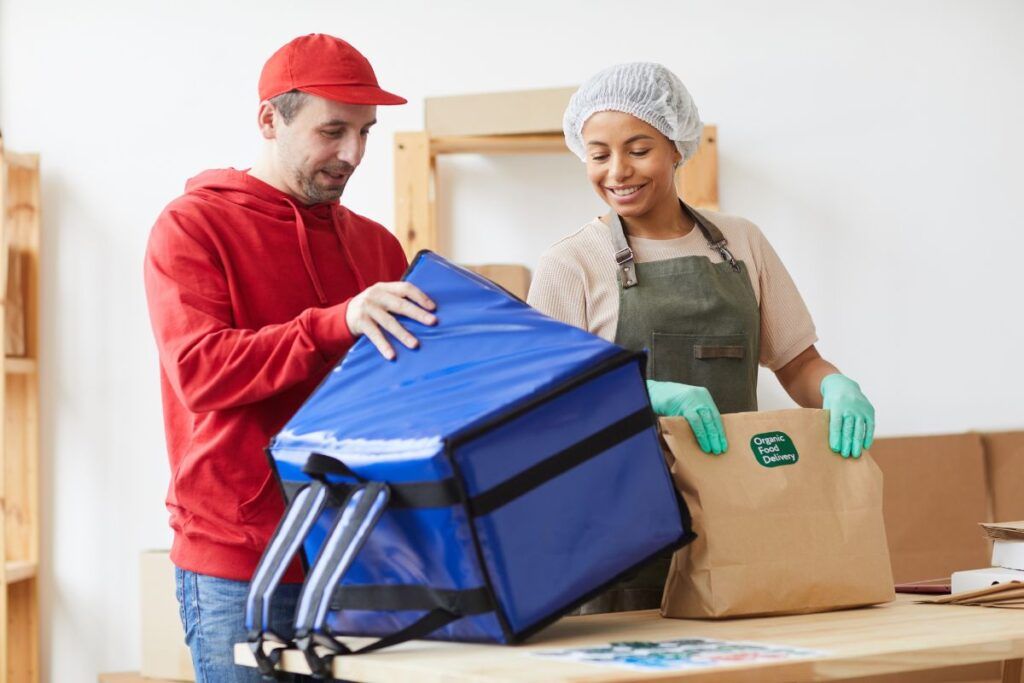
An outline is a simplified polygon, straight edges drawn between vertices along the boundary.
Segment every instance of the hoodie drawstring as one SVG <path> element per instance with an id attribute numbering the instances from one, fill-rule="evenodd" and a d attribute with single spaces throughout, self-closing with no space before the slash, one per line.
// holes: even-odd
<path id="1" fill-rule="evenodd" d="M 314 287 L 320 304 L 322 305 L 327 303 L 327 299 L 313 261 L 306 232 L 305 224 L 300 211 L 297 205 L 289 199 L 287 200 L 293 209 L 296 221 L 296 233 L 300 251 L 306 271 Z"/>
<path id="2" fill-rule="evenodd" d="M 295 217 L 297 240 L 306 272 L 315 290 L 320 304 L 324 306 L 328 301 L 312 257 L 305 225 L 301 212 L 296 204 L 290 199 L 285 199 L 293 210 Z M 365 281 L 357 268 L 344 240 L 335 209 L 332 205 L 330 210 L 335 233 L 339 241 L 339 247 L 356 281 L 359 291 L 365 290 Z"/>
<path id="3" fill-rule="evenodd" d="M 339 242 L 340 248 L 349 268 L 354 275 L 358 289 L 360 292 L 366 289 L 366 284 L 359 269 L 355 267 L 355 262 L 349 249 L 339 222 L 338 213 L 333 206 L 331 210 L 332 223 Z"/>

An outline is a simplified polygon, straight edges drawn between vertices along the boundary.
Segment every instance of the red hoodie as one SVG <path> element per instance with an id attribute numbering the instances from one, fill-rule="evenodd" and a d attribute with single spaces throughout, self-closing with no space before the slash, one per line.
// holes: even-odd
<path id="1" fill-rule="evenodd" d="M 398 241 L 381 226 L 337 204 L 306 205 L 240 170 L 208 170 L 188 182 L 185 194 L 168 204 L 151 231 L 145 262 L 145 282 L 150 315 L 159 351 L 164 419 L 172 475 L 166 502 L 175 536 L 170 558 L 180 568 L 223 578 L 248 581 L 282 513 L 283 500 L 263 449 L 354 341 L 344 321 L 348 300 L 374 282 L 399 280 L 408 264 Z M 287 573 L 285 581 L 302 580 L 297 563 Z"/>

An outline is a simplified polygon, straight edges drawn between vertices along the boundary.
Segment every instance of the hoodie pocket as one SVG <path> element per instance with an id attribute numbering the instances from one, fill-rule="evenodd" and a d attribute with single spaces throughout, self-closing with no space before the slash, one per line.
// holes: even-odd
<path id="1" fill-rule="evenodd" d="M 245 524 L 256 525 L 276 525 L 284 510 L 284 500 L 274 472 L 270 470 L 254 494 L 240 504 L 238 511 L 240 521 Z"/>

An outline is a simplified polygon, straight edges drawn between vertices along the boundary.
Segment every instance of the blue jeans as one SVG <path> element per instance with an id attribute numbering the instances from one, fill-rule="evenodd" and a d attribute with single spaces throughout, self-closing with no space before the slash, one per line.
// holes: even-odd
<path id="1" fill-rule="evenodd" d="M 234 665 L 234 644 L 248 640 L 244 623 L 245 607 L 249 583 L 222 579 L 175 568 L 177 598 L 186 641 L 191 651 L 197 683 L 259 683 L 262 679 L 257 669 Z M 301 586 L 296 584 L 283 584 L 276 591 L 271 609 L 271 627 L 284 637 L 291 637 L 293 615 Z M 303 675 L 283 680 L 301 681 L 310 680 Z"/>

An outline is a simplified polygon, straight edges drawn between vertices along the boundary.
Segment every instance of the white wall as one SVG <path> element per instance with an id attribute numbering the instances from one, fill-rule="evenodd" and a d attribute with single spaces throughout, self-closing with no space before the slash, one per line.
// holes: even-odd
<path id="1" fill-rule="evenodd" d="M 470 2 L 171 2 L 0 0 L 0 124 L 10 149 L 41 152 L 44 176 L 43 348 L 45 565 L 43 569 L 46 679 L 64 683 L 94 681 L 96 671 L 138 667 L 137 558 L 139 550 L 170 543 L 162 500 L 168 476 L 160 416 L 157 365 L 144 303 L 140 266 L 149 227 L 163 205 L 180 192 L 186 178 L 209 166 L 248 166 L 257 151 L 255 84 L 262 62 L 280 45 L 301 32 L 324 31 L 347 38 L 370 57 L 383 84 L 410 98 L 409 106 L 383 110 L 366 159 L 344 198 L 352 208 L 389 224 L 392 216 L 391 133 L 422 127 L 422 97 L 432 95 L 571 85 L 614 61 L 660 60 L 681 74 L 707 121 L 719 125 L 722 207 L 758 222 L 791 269 L 818 323 L 821 352 L 858 380 L 878 407 L 879 435 L 1024 427 L 1020 261 L 1024 246 L 1020 204 L 1024 150 L 1024 4 L 1010 0 L 943 2 L 620 2 L 600 1 L 488 3 Z M 440 214 L 455 221 L 454 255 L 462 260 L 535 262 L 541 249 L 601 210 L 572 156 L 445 159 L 441 167 Z M 761 394 L 767 407 L 785 405 L 780 391 L 767 376 Z"/>

